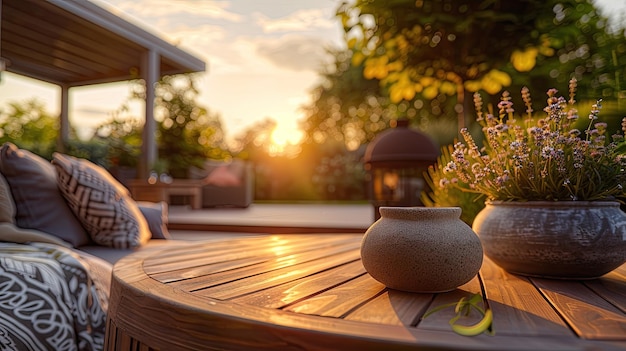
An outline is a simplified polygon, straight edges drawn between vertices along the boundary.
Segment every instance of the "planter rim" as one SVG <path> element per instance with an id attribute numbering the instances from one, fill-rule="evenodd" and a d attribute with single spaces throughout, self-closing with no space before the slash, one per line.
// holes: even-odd
<path id="1" fill-rule="evenodd" d="M 398 212 L 455 212 L 461 209 L 461 207 L 436 207 L 414 206 L 382 206 L 378 209 L 380 210 Z"/>
<path id="2" fill-rule="evenodd" d="M 492 200 L 488 200 L 484 202 L 487 205 L 508 206 L 513 207 L 540 206 L 551 207 L 620 207 L 620 202 L 616 200 L 581 201 L 568 200 L 556 201 L 512 201 Z"/>
<path id="3" fill-rule="evenodd" d="M 452 216 L 459 218 L 462 211 L 461 207 L 431 207 L 417 206 L 405 207 L 383 206 L 378 209 L 381 217 L 393 219 L 420 219 L 428 217 L 429 218 L 442 218 Z"/>

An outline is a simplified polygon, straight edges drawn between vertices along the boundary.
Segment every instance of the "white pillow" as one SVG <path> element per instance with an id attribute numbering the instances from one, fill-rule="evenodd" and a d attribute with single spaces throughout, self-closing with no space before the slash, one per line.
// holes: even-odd
<path id="1" fill-rule="evenodd" d="M 132 248 L 139 247 L 150 239 L 151 234 L 145 218 L 125 187 L 116 180 L 103 168 L 94 164 L 89 161 L 58 153 L 54 153 L 52 163 L 57 169 L 58 186 L 69 206 L 90 235 L 93 241 L 101 245 L 117 248 Z"/>

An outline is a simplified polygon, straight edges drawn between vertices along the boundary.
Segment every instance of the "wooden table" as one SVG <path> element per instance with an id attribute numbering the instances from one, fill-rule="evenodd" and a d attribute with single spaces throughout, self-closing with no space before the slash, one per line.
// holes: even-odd
<path id="1" fill-rule="evenodd" d="M 179 196 L 189 196 L 191 200 L 191 209 L 200 209 L 202 206 L 202 191 L 203 181 L 192 179 L 173 179 L 171 183 L 158 182 L 151 184 L 144 180 L 135 179 L 129 181 L 129 189 L 133 198 L 138 201 L 148 201 L 157 202 L 164 201 L 170 204 L 170 196 L 174 195 Z"/>
<path id="2" fill-rule="evenodd" d="M 527 278 L 506 273 L 487 259 L 476 278 L 453 292 L 434 294 L 408 293 L 387 289 L 367 274 L 360 261 L 360 234 L 320 234 L 251 237 L 215 242 L 195 242 L 191 244 L 177 244 L 139 252 L 125 258 L 114 266 L 105 350 L 442 350 L 626 350 L 626 264 L 598 280 L 568 281 Z M 455 312 L 448 308 L 423 319 L 426 310 L 470 296 L 479 292 L 493 311 L 495 335 L 463 336 L 453 333 L 448 322 Z M 472 323 L 480 319 L 477 315 L 466 323 Z"/>

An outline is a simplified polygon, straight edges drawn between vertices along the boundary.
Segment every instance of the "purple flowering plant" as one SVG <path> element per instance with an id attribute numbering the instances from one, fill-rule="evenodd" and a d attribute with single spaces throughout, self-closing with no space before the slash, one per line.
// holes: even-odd
<path id="1" fill-rule="evenodd" d="M 516 119 L 509 92 L 504 92 L 498 105 L 498 115 L 483 111 L 482 97 L 476 92 L 474 99 L 478 122 L 482 127 L 484 137 L 483 146 L 479 147 L 467 129 L 460 130 L 464 140 L 455 144 L 447 163 L 441 167 L 443 172 L 435 185 L 444 188 L 452 187 L 465 191 L 484 195 L 489 200 L 512 201 L 592 201 L 622 198 L 624 193 L 623 186 L 626 180 L 626 157 L 622 151 L 625 146 L 626 118 L 622 119 L 621 130 L 609 136 L 607 124 L 598 120 L 601 107 L 601 100 L 592 105 L 587 128 L 583 132 L 573 126 L 579 117 L 575 105 L 576 79 L 571 79 L 569 86 L 569 100 L 559 95 L 557 89 L 550 89 L 547 93 L 547 105 L 539 116 L 534 114 L 529 89 L 523 88 L 521 92 L 526 109 L 525 114 Z"/>

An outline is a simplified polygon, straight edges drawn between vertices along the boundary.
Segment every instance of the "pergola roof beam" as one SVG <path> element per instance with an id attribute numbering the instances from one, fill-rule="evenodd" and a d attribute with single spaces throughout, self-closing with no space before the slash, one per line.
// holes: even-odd
<path id="1" fill-rule="evenodd" d="M 147 169 L 157 158 L 154 137 L 155 126 L 154 115 L 154 85 L 161 76 L 205 71 L 206 67 L 202 60 L 149 32 L 86 0 L 0 0 L 1 8 L 0 58 L 6 65 L 6 70 L 24 76 L 59 85 L 62 91 L 60 124 L 61 128 L 60 145 L 66 143 L 69 133 L 68 92 L 71 87 L 124 81 L 143 78 L 147 85 L 146 99 L 144 142 L 140 174 L 147 173 Z"/>

